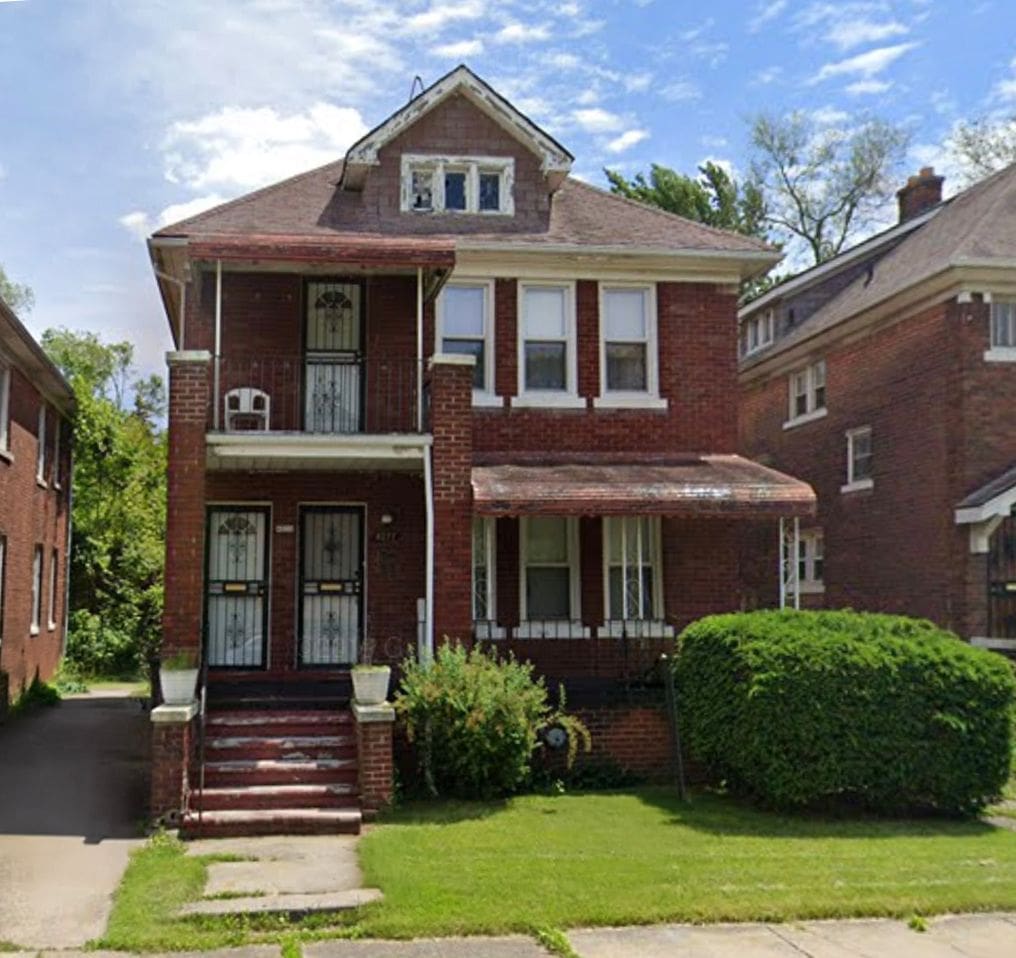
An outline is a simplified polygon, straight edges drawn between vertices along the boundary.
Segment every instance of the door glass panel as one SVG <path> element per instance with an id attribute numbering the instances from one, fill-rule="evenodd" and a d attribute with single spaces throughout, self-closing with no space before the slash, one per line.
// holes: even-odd
<path id="1" fill-rule="evenodd" d="M 305 430 L 317 433 L 351 433 L 363 429 L 362 406 L 363 382 L 362 329 L 362 289 L 357 283 L 311 282 L 307 287 L 305 402 Z"/>
<path id="2" fill-rule="evenodd" d="M 265 665 L 267 549 L 267 510 L 214 509 L 209 512 L 206 634 L 208 664 L 213 667 L 260 668 Z"/>
<path id="3" fill-rule="evenodd" d="M 300 654 L 300 664 L 306 666 L 344 665 L 356 663 L 362 628 L 362 511 L 355 508 L 335 509 L 304 509 L 301 524 L 301 588 L 302 592 Z"/>

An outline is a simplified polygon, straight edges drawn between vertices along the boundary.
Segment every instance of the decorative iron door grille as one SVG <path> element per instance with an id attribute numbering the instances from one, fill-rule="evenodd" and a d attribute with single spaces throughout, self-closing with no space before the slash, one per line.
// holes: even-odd
<path id="1" fill-rule="evenodd" d="M 1016 515 L 1011 515 L 1003 520 L 991 537 L 988 567 L 988 635 L 993 638 L 1016 638 Z"/>
<path id="2" fill-rule="evenodd" d="M 362 326 L 363 288 L 358 282 L 310 281 L 306 289 L 305 375 L 305 430 L 315 433 L 355 433 L 363 430 L 364 366 L 362 348 Z"/>
<path id="3" fill-rule="evenodd" d="M 312 667 L 350 665 L 356 663 L 362 630 L 363 558 L 363 511 L 357 507 L 306 507 L 301 514 L 301 607 L 299 653 L 301 666 Z"/>
<path id="4" fill-rule="evenodd" d="M 269 511 L 267 507 L 216 507 L 208 511 L 206 598 L 206 650 L 209 667 L 259 669 L 266 665 L 267 617 L 266 587 L 269 560 L 267 531 Z"/>

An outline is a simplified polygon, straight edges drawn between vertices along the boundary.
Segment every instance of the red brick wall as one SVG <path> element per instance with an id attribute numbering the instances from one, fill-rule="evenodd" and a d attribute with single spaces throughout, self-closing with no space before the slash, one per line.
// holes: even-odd
<path id="1" fill-rule="evenodd" d="M 361 806 L 366 817 L 373 818 L 376 813 L 391 804 L 394 789 L 393 722 L 366 722 L 356 721 L 356 729 L 358 752 L 358 778 Z"/>
<path id="2" fill-rule="evenodd" d="M 782 427 L 788 415 L 788 373 L 760 382 L 745 382 L 741 392 L 740 427 L 742 452 L 811 483 L 818 496 L 818 515 L 813 523 L 825 532 L 825 605 L 926 616 L 948 627 L 958 626 L 957 596 L 951 586 L 956 541 L 950 475 L 957 453 L 952 437 L 956 427 L 956 367 L 948 307 L 940 305 L 854 341 L 840 344 L 812 357 L 827 360 L 827 417 L 785 431 Z M 839 489 L 846 481 L 846 430 L 863 424 L 873 427 L 874 489 L 843 494 Z M 764 570 L 776 570 L 776 524 L 760 528 L 751 548 Z M 775 603 L 778 578 L 771 572 L 765 584 L 754 583 L 761 604 Z"/>
<path id="3" fill-rule="evenodd" d="M 61 457 L 59 476 L 55 470 L 53 451 L 56 411 L 50 406 L 46 424 L 47 468 L 44 488 L 37 483 L 38 419 L 41 396 L 32 382 L 13 367 L 9 409 L 9 454 L 0 453 L 0 535 L 6 536 L 6 565 L 3 583 L 2 627 L 0 631 L 0 670 L 7 673 L 12 704 L 33 679 L 50 680 L 59 662 L 66 625 L 65 616 L 71 429 L 66 421 L 61 424 Z M 40 626 L 38 635 L 31 635 L 33 562 L 36 544 L 43 546 L 43 565 Z M 54 610 L 50 610 L 52 550 L 58 555 Z"/>

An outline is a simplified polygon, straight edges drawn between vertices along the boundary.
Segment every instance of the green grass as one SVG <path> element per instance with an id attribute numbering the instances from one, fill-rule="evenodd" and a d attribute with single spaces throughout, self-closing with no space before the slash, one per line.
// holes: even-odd
<path id="1" fill-rule="evenodd" d="M 365 934 L 387 937 L 485 933 L 663 921 L 780 920 L 859 915 L 907 916 L 1016 907 L 1016 833 L 974 821 L 854 819 L 846 820 L 784 816 L 748 809 L 724 797 L 703 794 L 686 806 L 662 788 L 623 793 L 518 798 L 504 804 L 446 804 L 403 808 L 366 836 L 360 845 L 366 884 L 382 888 L 386 900 L 367 909 L 360 924 Z"/>

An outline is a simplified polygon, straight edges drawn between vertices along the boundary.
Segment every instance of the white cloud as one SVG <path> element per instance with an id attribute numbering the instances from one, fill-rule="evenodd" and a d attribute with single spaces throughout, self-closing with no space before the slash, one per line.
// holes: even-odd
<path id="1" fill-rule="evenodd" d="M 574 119 L 583 130 L 590 133 L 610 133 L 622 128 L 624 121 L 620 116 L 598 107 L 590 107 L 582 109 L 575 110 L 572 115 Z"/>
<path id="2" fill-rule="evenodd" d="M 679 38 L 685 42 L 690 42 L 699 38 L 711 28 L 715 22 L 714 18 L 709 17 L 696 26 L 684 31 L 679 34 Z"/>
<path id="3" fill-rule="evenodd" d="M 516 43 L 521 44 L 530 42 L 543 41 L 549 38 L 551 30 L 544 24 L 536 24 L 532 25 L 519 22 L 513 22 L 507 24 L 496 33 L 493 39 L 500 43 Z"/>
<path id="4" fill-rule="evenodd" d="M 1004 101 L 1016 101 L 1016 56 L 1010 62 L 1009 66 L 1011 75 L 999 81 L 994 87 L 992 92 L 995 98 Z"/>
<path id="5" fill-rule="evenodd" d="M 472 39 L 453 42 L 433 47 L 431 52 L 438 56 L 453 59 L 461 59 L 480 55 L 484 49 L 483 42 L 479 39 Z"/>
<path id="6" fill-rule="evenodd" d="M 699 86 L 691 80 L 684 79 L 674 81 L 662 88 L 659 92 L 663 99 L 673 102 L 677 102 L 697 100 L 702 97 L 702 92 Z"/>
<path id="7" fill-rule="evenodd" d="M 816 124 L 822 126 L 836 126 L 846 123 L 850 118 L 850 114 L 843 110 L 835 108 L 831 106 L 825 106 L 811 111 L 810 116 Z"/>
<path id="8" fill-rule="evenodd" d="M 163 227 L 186 219 L 226 202 L 227 198 L 218 194 L 209 194 L 188 201 L 167 206 L 154 219 L 144 211 L 133 211 L 118 218 L 119 224 L 140 239 L 145 239 L 153 232 Z"/>
<path id="9" fill-rule="evenodd" d="M 884 71 L 902 56 L 917 46 L 917 42 L 908 42 L 899 44 L 876 48 L 846 59 L 824 65 L 810 82 L 814 83 L 838 76 L 858 76 L 863 79 L 869 79 Z"/>
<path id="10" fill-rule="evenodd" d="M 868 43 L 876 43 L 898 36 L 906 35 L 909 31 L 907 27 L 898 21 L 876 22 L 870 20 L 853 18 L 834 21 L 824 38 L 844 51 Z"/>
<path id="11" fill-rule="evenodd" d="M 477 19 L 485 14 L 485 3 L 480 0 L 463 0 L 456 2 L 444 2 L 436 3 L 427 10 L 404 18 L 406 32 L 436 32 L 451 23 Z"/>
<path id="12" fill-rule="evenodd" d="M 626 76 L 622 81 L 624 87 L 627 92 L 643 92 L 648 89 L 652 81 L 652 75 L 648 73 L 640 73 Z"/>
<path id="13" fill-rule="evenodd" d="M 0 163 L 0 181 L 3 181 L 7 177 L 7 173 L 6 169 L 2 163 Z"/>
<path id="14" fill-rule="evenodd" d="M 368 130 L 358 110 L 317 102 L 303 112 L 284 115 L 271 107 L 250 108 L 226 107 L 195 120 L 173 123 L 166 137 L 165 171 L 169 181 L 184 184 L 196 192 L 211 188 L 233 192 L 252 189 L 341 158 L 347 148 Z"/>
<path id="15" fill-rule="evenodd" d="M 703 134 L 700 138 L 700 142 L 704 146 L 711 149 L 720 149 L 728 146 L 728 141 L 725 137 L 721 136 L 707 134 Z"/>
<path id="16" fill-rule="evenodd" d="M 776 65 L 758 71 L 752 78 L 753 82 L 760 85 L 769 85 L 779 79 L 783 72 L 783 67 Z"/>
<path id="17" fill-rule="evenodd" d="M 623 133 L 619 136 L 609 141 L 605 146 L 607 151 L 613 153 L 620 153 L 630 148 L 643 141 L 649 137 L 649 132 L 643 129 L 632 129 Z"/>
<path id="18" fill-rule="evenodd" d="M 759 31 L 778 17 L 784 12 L 788 5 L 788 0 L 770 0 L 770 2 L 764 2 L 759 5 L 755 16 L 749 23 L 749 32 L 755 33 Z"/>
<path id="19" fill-rule="evenodd" d="M 858 81 L 849 84 L 844 88 L 848 94 L 855 95 L 877 94 L 888 91 L 892 86 L 891 82 L 872 78 Z"/>

